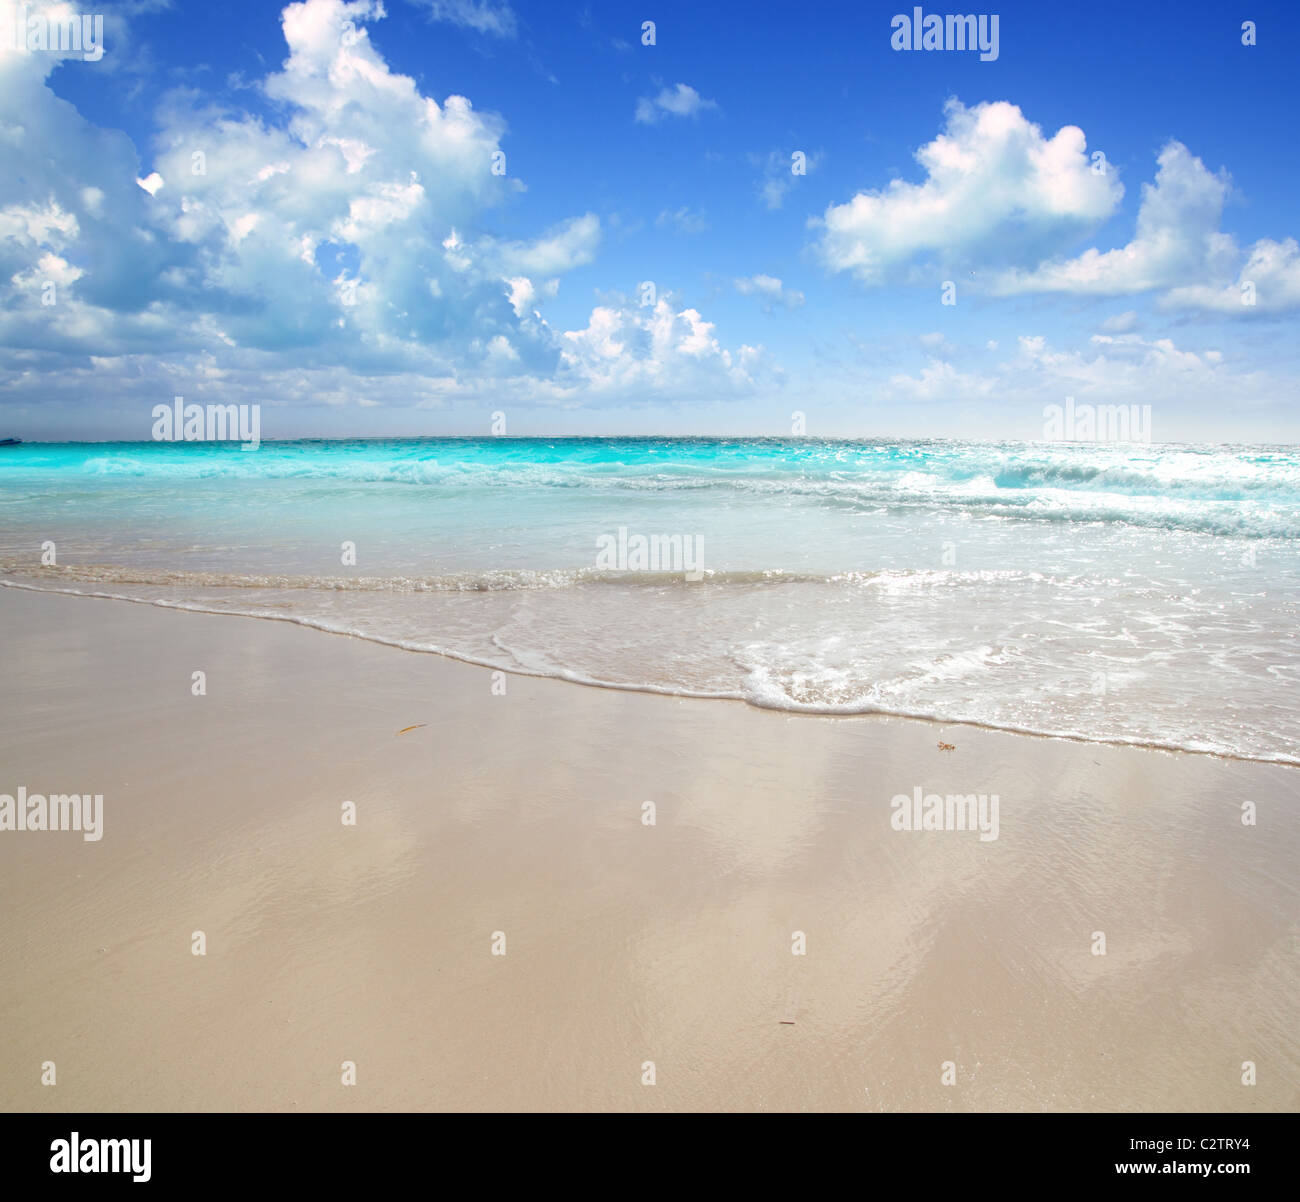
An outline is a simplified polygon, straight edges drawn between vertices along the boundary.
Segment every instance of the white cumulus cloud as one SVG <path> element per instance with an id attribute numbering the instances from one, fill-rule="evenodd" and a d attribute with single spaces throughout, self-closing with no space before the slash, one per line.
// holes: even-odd
<path id="1" fill-rule="evenodd" d="M 1047 261 L 1030 270 L 1010 270 L 995 278 L 990 289 L 996 296 L 1051 292 L 1112 297 L 1157 292 L 1162 307 L 1196 309 L 1243 317 L 1300 308 L 1300 247 L 1292 237 L 1279 242 L 1264 237 L 1245 250 L 1221 228 L 1223 210 L 1232 188 L 1226 172 L 1213 173 L 1181 143 L 1173 140 L 1160 152 L 1154 183 L 1144 184 L 1134 236 L 1125 246 L 1105 251 L 1092 247 L 1076 257 Z"/>
<path id="2" fill-rule="evenodd" d="M 1049 138 L 1014 105 L 1006 102 L 981 103 L 969 109 L 955 98 L 945 105 L 945 131 L 915 153 L 927 176 L 921 184 L 894 179 L 884 189 L 860 192 L 846 203 L 831 206 L 812 223 L 819 232 L 817 252 L 829 270 L 850 272 L 867 284 L 877 284 L 902 267 L 922 257 L 946 264 L 1037 261 L 1042 249 L 1078 234 L 1113 214 L 1124 192 L 1113 170 L 1093 172 L 1082 129 L 1066 125 Z"/>

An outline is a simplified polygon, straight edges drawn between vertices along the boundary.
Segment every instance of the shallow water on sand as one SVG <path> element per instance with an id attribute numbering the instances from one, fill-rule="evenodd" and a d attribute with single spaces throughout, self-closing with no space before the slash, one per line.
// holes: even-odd
<path id="1" fill-rule="evenodd" d="M 0 452 L 0 577 L 24 584 L 286 619 L 514 670 L 617 686 L 743 699 L 759 706 L 832 713 L 893 712 L 1109 741 L 1132 741 L 1300 763 L 1300 709 L 1290 702 L 1300 678 L 1300 456 L 1292 449 L 1131 445 L 670 439 L 493 439 L 268 443 L 248 452 L 233 444 L 27 444 Z M 56 544 L 57 566 L 40 566 L 44 542 Z"/>

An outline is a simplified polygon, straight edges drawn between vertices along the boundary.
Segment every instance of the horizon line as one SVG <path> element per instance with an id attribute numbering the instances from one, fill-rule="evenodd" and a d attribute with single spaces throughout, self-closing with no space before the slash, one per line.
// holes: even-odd
<path id="1" fill-rule="evenodd" d="M 704 433 L 700 434 L 637 433 L 621 434 L 490 434 L 421 434 L 260 437 L 257 444 L 371 442 L 467 441 L 566 441 L 595 440 L 612 442 L 647 441 L 728 441 L 810 443 L 863 443 L 880 442 L 919 443 L 1010 444 L 1051 447 L 1238 447 L 1245 448 L 1300 447 L 1300 441 L 1251 442 L 1170 440 L 1160 441 L 1089 439 L 1056 440 L 1004 437 L 994 438 L 906 435 L 800 435 Z M 0 450 L 18 446 L 148 446 L 218 446 L 245 447 L 244 441 L 237 439 L 65 439 L 19 438 L 5 446 L 0 439 Z"/>

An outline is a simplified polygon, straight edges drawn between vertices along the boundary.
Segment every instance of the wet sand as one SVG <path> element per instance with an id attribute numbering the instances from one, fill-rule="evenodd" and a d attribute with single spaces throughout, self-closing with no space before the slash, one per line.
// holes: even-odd
<path id="1" fill-rule="evenodd" d="M 0 831 L 0 1108 L 8 1110 L 608 1110 L 1296 1110 L 1300 1083 L 1300 771 L 1285 766 L 1042 738 L 893 718 L 809 716 L 507 676 L 451 661 L 274 622 L 0 588 L 0 792 L 103 794 L 103 839 L 88 842 L 77 832 Z M 891 798 L 922 793 L 998 795 L 998 838 L 967 830 L 895 831 Z M 1258 806 L 1257 825 L 1242 825 L 1242 802 Z M 206 672 L 206 696 L 191 694 L 195 671 Z M 206 956 L 191 954 L 194 931 L 205 933 Z M 1258 1084 L 1242 1085 L 1244 1061 L 1254 1062 Z"/>

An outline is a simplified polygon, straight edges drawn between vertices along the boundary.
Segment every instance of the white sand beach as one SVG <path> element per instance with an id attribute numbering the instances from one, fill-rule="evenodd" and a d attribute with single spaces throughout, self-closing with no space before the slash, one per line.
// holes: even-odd
<path id="1" fill-rule="evenodd" d="M 1 588 L 0 792 L 103 794 L 102 839 L 67 831 L 0 831 L 0 1107 L 9 1110 L 1278 1110 L 1297 1106 L 1299 771 L 1287 766 L 1011 734 L 895 718 L 808 716 L 509 675 L 503 696 L 486 669 L 281 623 Z M 997 839 L 966 830 L 895 831 L 890 800 L 923 792 L 998 795 Z M 206 696 L 191 694 L 196 671 L 206 673 Z M 1257 824 L 1242 825 L 1245 801 L 1257 805 Z"/>

